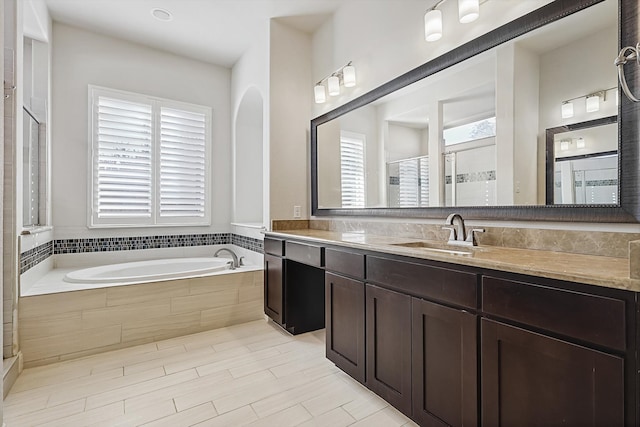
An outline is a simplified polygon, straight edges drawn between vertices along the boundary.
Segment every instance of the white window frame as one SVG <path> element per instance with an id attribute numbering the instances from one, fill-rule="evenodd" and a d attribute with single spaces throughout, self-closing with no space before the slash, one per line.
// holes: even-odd
<path id="1" fill-rule="evenodd" d="M 212 126 L 212 111 L 211 107 L 187 103 L 125 91 L 107 88 L 89 84 L 88 89 L 89 119 L 88 128 L 89 128 L 88 193 L 87 223 L 89 228 L 165 227 L 211 225 L 211 202 Z M 151 218 L 98 218 L 97 182 L 96 157 L 98 152 L 97 123 L 98 116 L 97 105 L 100 96 L 138 103 L 152 105 L 152 134 L 151 143 L 152 147 L 151 178 L 152 185 L 151 198 Z M 161 123 L 160 118 L 161 108 L 171 108 L 205 115 L 204 192 L 204 215 L 200 217 L 160 217 L 160 133 Z"/>

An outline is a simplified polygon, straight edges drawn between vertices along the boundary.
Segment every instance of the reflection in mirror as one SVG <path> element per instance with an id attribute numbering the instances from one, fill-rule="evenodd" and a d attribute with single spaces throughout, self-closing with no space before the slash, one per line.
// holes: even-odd
<path id="1" fill-rule="evenodd" d="M 45 194 L 44 194 L 46 174 L 46 157 L 44 139 L 44 128 L 29 110 L 23 108 L 23 135 L 24 140 L 23 169 L 23 226 L 32 226 L 43 225 L 46 215 L 44 211 L 46 205 L 44 200 Z"/>
<path id="2" fill-rule="evenodd" d="M 617 116 L 606 118 L 554 128 L 547 130 L 547 148 L 548 152 L 547 167 L 547 204 L 617 204 L 619 196 L 618 179 L 618 155 Z"/>
<path id="3" fill-rule="evenodd" d="M 619 204 L 618 185 L 607 190 L 611 193 L 605 201 L 594 192 L 583 194 L 575 191 L 578 180 L 574 175 L 572 195 L 555 200 L 552 193 L 547 195 L 545 155 L 545 133 L 546 129 L 617 115 L 618 106 L 616 69 L 611 64 L 618 50 L 618 0 L 605 0 L 426 77 L 385 96 L 317 126 L 317 208 L 324 209 L 501 206 L 517 206 L 555 204 Z M 618 127 L 612 124 L 608 141 L 615 145 L 618 140 Z M 571 167 L 577 170 L 589 166 L 574 163 Z M 573 110 L 570 117 L 566 110 L 569 103 Z M 617 161 L 611 172 L 617 177 Z"/>

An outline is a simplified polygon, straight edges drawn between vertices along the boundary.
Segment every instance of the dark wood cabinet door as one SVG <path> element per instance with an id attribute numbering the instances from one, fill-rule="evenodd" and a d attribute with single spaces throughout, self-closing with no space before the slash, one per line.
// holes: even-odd
<path id="1" fill-rule="evenodd" d="M 482 318 L 481 327 L 481 378 L 482 426 L 560 426 L 592 427 L 606 426 L 611 427 L 624 425 L 624 362 L 622 358 L 553 338 Z"/>
<path id="2" fill-rule="evenodd" d="M 413 298 L 412 302 L 413 332 L 412 348 L 413 390 L 413 418 L 423 426 L 442 427 L 446 426 L 461 427 L 474 427 L 478 425 L 477 360 L 477 315 L 419 299 Z"/>
<path id="3" fill-rule="evenodd" d="M 410 416 L 411 412 L 411 297 L 407 295 L 366 284 L 366 321 L 365 325 L 366 337 L 366 383 L 369 388 L 399 410 Z"/>
<path id="4" fill-rule="evenodd" d="M 284 314 L 284 259 L 267 254 L 264 254 L 264 310 L 267 315 L 278 324 L 283 325 L 285 321 Z"/>
<path id="5" fill-rule="evenodd" d="M 365 292 L 364 283 L 331 273 L 325 273 L 326 329 L 326 356 L 338 367 L 361 383 L 365 383 L 365 330 L 364 326 L 365 318 Z"/>

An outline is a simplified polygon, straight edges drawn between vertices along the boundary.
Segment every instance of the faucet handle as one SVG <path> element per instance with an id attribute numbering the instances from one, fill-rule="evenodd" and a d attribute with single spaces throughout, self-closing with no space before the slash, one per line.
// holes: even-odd
<path id="1" fill-rule="evenodd" d="M 485 229 L 477 228 L 475 229 L 470 229 L 468 233 L 465 241 L 467 242 L 471 242 L 473 246 L 476 246 L 477 244 L 476 240 L 475 233 L 481 233 L 485 232 Z"/>
<path id="2" fill-rule="evenodd" d="M 456 239 L 456 234 L 455 227 L 453 226 L 443 226 L 442 229 L 445 230 L 450 230 L 449 241 L 455 241 Z"/>

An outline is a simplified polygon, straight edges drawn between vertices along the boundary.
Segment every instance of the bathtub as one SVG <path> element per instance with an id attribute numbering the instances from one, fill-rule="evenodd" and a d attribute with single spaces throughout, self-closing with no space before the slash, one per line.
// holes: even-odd
<path id="1" fill-rule="evenodd" d="M 201 276 L 223 271 L 229 269 L 231 260 L 226 258 L 200 257 L 202 258 L 183 258 L 163 259 L 122 263 L 81 269 L 66 273 L 62 280 L 68 283 L 101 284 L 132 284 Z"/>

